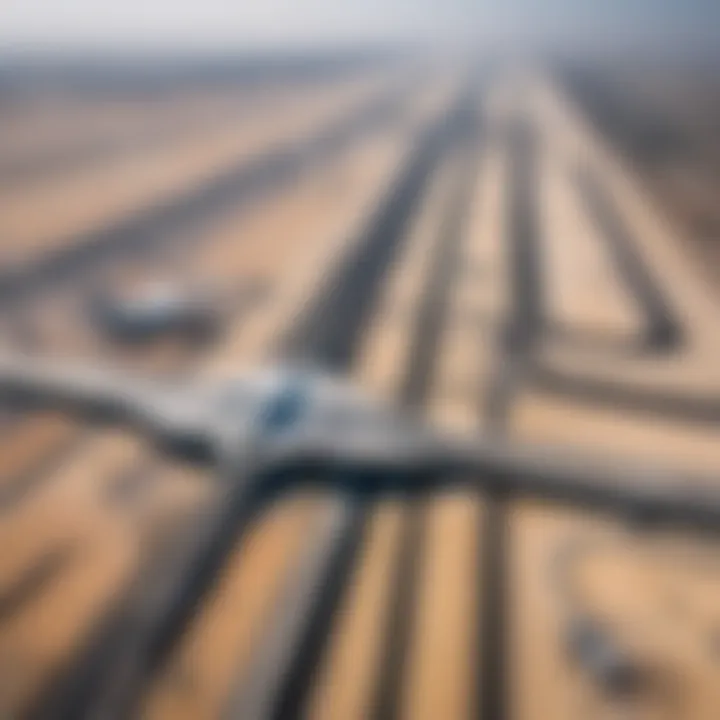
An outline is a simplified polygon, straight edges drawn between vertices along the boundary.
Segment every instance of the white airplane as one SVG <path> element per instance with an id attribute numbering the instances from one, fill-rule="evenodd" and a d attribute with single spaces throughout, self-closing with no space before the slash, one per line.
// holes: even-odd
<path id="1" fill-rule="evenodd" d="M 56 408 L 84 417 L 129 426 L 158 443 L 166 452 L 180 458 L 208 464 L 232 480 L 267 469 L 297 470 L 297 477 L 329 477 L 340 483 L 344 470 L 368 478 L 368 487 L 410 490 L 455 482 L 469 483 L 494 495 L 547 498 L 563 503 L 605 510 L 618 515 L 661 523 L 679 523 L 706 530 L 720 530 L 720 484 L 710 478 L 690 477 L 679 471 L 615 462 L 611 459 L 587 457 L 557 446 L 523 445 L 483 435 L 455 436 L 431 427 L 395 408 L 375 403 L 340 378 L 307 367 L 279 366 L 225 381 L 176 381 L 155 377 L 136 377 L 97 367 L 17 355 L 0 355 L 0 402 L 35 408 Z"/>

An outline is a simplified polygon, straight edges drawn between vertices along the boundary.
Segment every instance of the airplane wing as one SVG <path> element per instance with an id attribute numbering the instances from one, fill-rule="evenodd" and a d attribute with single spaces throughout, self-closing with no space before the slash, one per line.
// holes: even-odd
<path id="1" fill-rule="evenodd" d="M 411 423 L 391 431 L 386 427 L 377 432 L 357 433 L 353 435 L 296 436 L 276 448 L 276 458 L 285 458 L 286 464 L 315 469 L 332 468 L 360 473 L 393 475 L 400 479 L 406 490 L 426 488 L 434 483 L 445 485 L 470 484 L 497 496 L 512 496 L 553 500 L 560 503 L 607 511 L 640 522 L 665 524 L 676 523 L 720 533 L 720 495 L 717 478 L 690 475 L 686 472 L 613 458 L 592 456 L 562 447 L 523 444 L 481 435 L 465 438 L 444 434 Z"/>
<path id="2" fill-rule="evenodd" d="M 80 419 L 128 426 L 165 443 L 168 450 L 181 455 L 193 454 L 193 458 L 210 454 L 209 446 L 214 443 L 210 417 L 197 389 L 156 379 L 128 374 L 92 365 L 47 358 L 39 359 L 17 355 L 0 355 L 0 401 L 11 405 L 39 409 L 61 410 Z"/>
<path id="3" fill-rule="evenodd" d="M 22 356 L 0 355 L 0 399 L 13 403 L 51 409 L 56 408 L 83 416 L 106 418 L 110 420 L 129 420 L 137 411 L 148 391 L 147 383 L 139 382 L 105 369 L 74 363 L 70 364 L 50 359 L 39 360 Z"/>

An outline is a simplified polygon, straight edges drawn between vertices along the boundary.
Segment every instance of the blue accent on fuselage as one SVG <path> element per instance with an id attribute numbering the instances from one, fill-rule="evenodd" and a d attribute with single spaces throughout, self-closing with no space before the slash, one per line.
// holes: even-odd
<path id="1" fill-rule="evenodd" d="M 307 382 L 302 378 L 292 378 L 283 384 L 273 397 L 269 399 L 261 413 L 260 425 L 262 430 L 273 434 L 283 432 L 293 427 L 302 420 L 307 410 L 310 400 Z"/>

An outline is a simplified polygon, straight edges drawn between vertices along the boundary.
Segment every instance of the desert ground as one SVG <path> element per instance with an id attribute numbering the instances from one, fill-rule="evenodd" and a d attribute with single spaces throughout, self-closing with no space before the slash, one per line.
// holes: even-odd
<path id="1" fill-rule="evenodd" d="M 314 362 L 349 377 L 365 393 L 447 430 L 646 467 L 649 484 L 691 475 L 720 484 L 720 284 L 718 230 L 720 84 L 682 67 L 526 66 L 404 56 L 253 73 L 233 65 L 160 77 L 19 71 L 0 77 L 0 341 L 3 350 L 107 365 L 138 373 L 208 379 L 287 360 L 299 342 Z M 3 408 L 0 459 L 0 715 L 11 717 L 284 718 L 509 718 L 527 720 L 613 717 L 712 720 L 720 707 L 717 544 L 710 536 L 540 500 L 489 497 L 471 483 L 422 493 L 379 492 L 368 497 L 302 484 L 258 501 L 219 539 L 211 561 L 180 594 L 172 585 L 228 495 L 211 472 L 171 461 L 137 435 L 48 412 Z M 94 327 L 87 311 L 98 288 L 128 289 L 160 279 L 211 286 L 230 302 L 221 335 L 201 347 L 172 337 L 136 347 L 111 341 Z M 643 680 L 629 689 L 602 680 L 567 648 L 572 617 L 579 611 L 600 619 Z M 577 563 L 557 569 L 574 551 Z"/>

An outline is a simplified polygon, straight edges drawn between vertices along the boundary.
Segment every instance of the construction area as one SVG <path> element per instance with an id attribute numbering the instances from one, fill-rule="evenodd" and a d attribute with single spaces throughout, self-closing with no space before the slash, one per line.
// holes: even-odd
<path id="1" fill-rule="evenodd" d="M 5 74 L 0 85 L 0 346 L 35 356 L 82 360 L 175 377 L 226 376 L 302 355 L 351 379 L 364 392 L 446 430 L 641 464 L 720 480 L 720 249 L 718 201 L 720 153 L 712 112 L 679 97 L 677 88 L 614 68 L 545 68 L 440 59 L 385 58 L 250 72 L 210 68 L 155 78 Z M 0 718 L 223 718 L 568 720 L 610 718 L 714 720 L 720 712 L 720 568 L 713 535 L 546 502 L 488 496 L 470 486 L 438 485 L 430 493 L 343 493 L 303 486 L 264 498 L 249 516 L 240 517 L 186 597 L 176 597 L 151 623 L 140 609 L 161 593 L 165 577 L 210 522 L 225 490 L 203 470 L 170 461 L 135 434 L 76 422 L 63 414 L 3 408 L 0 461 Z M 97 331 L 87 310 L 100 290 L 132 288 L 159 279 L 205 287 L 223 298 L 226 318 L 210 343 L 168 337 L 140 344 L 121 343 Z M 573 654 L 573 620 L 579 608 L 605 628 L 625 660 L 615 675 L 600 657 L 585 665 Z"/>

